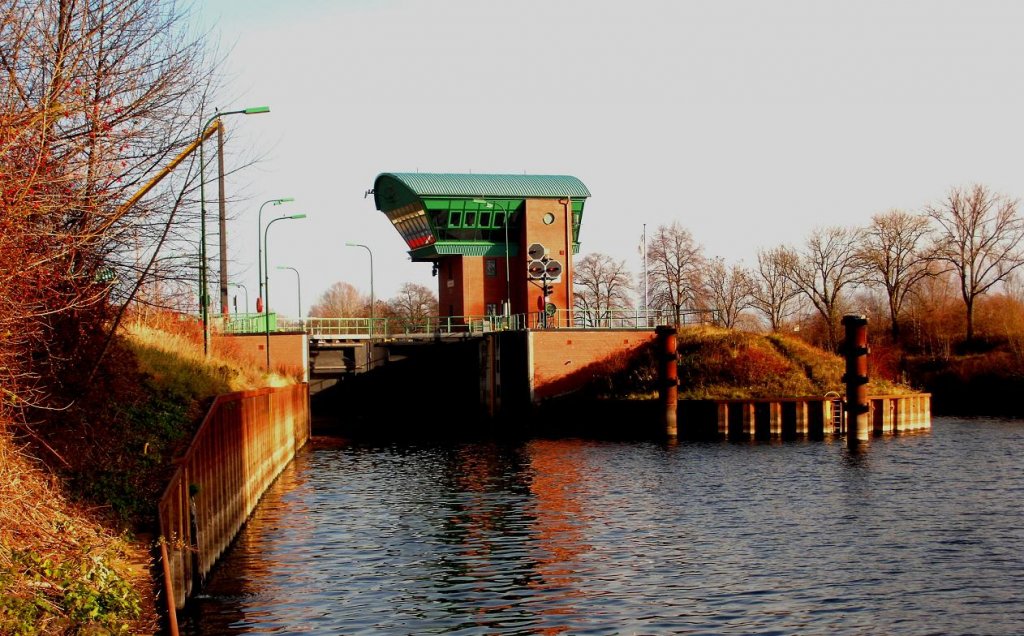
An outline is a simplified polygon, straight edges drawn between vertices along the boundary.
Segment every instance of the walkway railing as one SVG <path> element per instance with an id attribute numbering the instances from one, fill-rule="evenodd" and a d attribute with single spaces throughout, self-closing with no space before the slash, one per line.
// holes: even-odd
<path id="1" fill-rule="evenodd" d="M 246 313 L 225 315 L 215 315 L 210 318 L 212 326 L 224 333 L 237 334 L 244 334 L 263 333 L 267 331 L 267 321 L 269 320 L 269 331 L 274 332 L 284 330 L 283 325 L 279 325 L 279 316 L 275 313 Z"/>
<path id="2" fill-rule="evenodd" d="M 271 332 L 304 331 L 314 338 L 350 338 L 354 339 L 387 338 L 419 334 L 449 335 L 462 334 L 475 334 L 498 331 L 534 329 L 651 329 L 658 325 L 676 324 L 676 313 L 671 311 L 638 309 L 597 311 L 591 310 L 563 310 L 551 313 L 537 312 L 507 316 L 493 315 L 424 317 L 420 318 L 314 317 L 294 319 L 282 317 L 275 314 L 241 314 L 223 318 L 215 318 L 213 324 L 219 325 L 223 333 L 238 334 L 257 334 L 265 332 L 269 319 Z M 717 310 L 692 310 L 679 312 L 679 325 L 716 324 L 718 316 Z"/>
<path id="3" fill-rule="evenodd" d="M 382 337 L 416 334 L 470 334 L 512 329 L 522 329 L 524 324 L 523 316 L 460 316 L 426 317 L 415 320 L 399 318 L 379 318 L 371 320 L 367 318 L 302 318 L 303 329 L 313 337 L 322 336 L 355 335 Z"/>
<path id="4" fill-rule="evenodd" d="M 660 325 L 675 325 L 676 319 L 675 312 L 663 310 L 645 310 L 641 308 L 637 309 L 590 310 L 576 309 L 571 311 L 565 310 L 558 310 L 545 321 L 539 313 L 534 315 L 536 322 L 530 328 L 557 327 L 595 329 L 651 329 Z M 679 313 L 679 326 L 717 323 L 718 312 L 714 310 L 686 310 Z"/>

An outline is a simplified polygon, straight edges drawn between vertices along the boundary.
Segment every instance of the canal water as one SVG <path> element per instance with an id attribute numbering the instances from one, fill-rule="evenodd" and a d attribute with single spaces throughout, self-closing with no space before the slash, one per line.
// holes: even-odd
<path id="1" fill-rule="evenodd" d="M 796 633 L 903 634 L 1024 634 L 1024 421 L 935 419 L 930 433 L 872 440 L 864 452 L 851 453 L 842 442 L 712 443 L 562 439 L 383 444 L 318 437 L 280 477 L 185 618 L 183 633 L 426 634 L 647 634 Z"/>

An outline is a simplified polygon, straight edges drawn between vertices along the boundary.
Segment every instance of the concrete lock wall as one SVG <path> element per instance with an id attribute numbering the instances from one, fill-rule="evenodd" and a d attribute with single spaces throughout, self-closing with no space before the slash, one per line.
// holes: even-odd
<path id="1" fill-rule="evenodd" d="M 581 389 L 597 375 L 622 370 L 628 363 L 630 355 L 652 342 L 655 336 L 653 330 L 564 330 L 553 329 L 522 332 L 500 332 L 486 335 L 480 349 L 480 397 L 484 411 L 493 415 L 507 414 L 540 402 Z"/>

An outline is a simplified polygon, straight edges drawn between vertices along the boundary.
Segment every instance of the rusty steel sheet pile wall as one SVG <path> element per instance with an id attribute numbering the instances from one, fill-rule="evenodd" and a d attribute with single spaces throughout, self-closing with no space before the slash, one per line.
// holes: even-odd
<path id="1" fill-rule="evenodd" d="M 178 467 L 159 504 L 161 533 L 169 554 L 164 566 L 170 587 L 168 605 L 180 609 L 193 591 L 194 582 L 207 574 L 237 534 L 265 491 L 309 438 L 310 430 L 308 383 L 234 393 L 216 398 L 186 453 L 175 461 Z"/>

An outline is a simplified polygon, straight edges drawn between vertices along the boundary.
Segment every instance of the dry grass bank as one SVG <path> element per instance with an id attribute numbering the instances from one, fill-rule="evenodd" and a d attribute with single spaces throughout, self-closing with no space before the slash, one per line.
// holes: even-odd
<path id="1" fill-rule="evenodd" d="M 134 323 L 126 327 L 126 333 L 139 365 L 139 370 L 156 385 L 170 387 L 201 399 L 235 391 L 239 391 L 268 386 L 283 386 L 295 383 L 298 379 L 277 373 L 266 374 L 263 367 L 242 356 L 227 343 L 220 345 L 217 340 L 209 358 L 204 357 L 201 340 L 194 332 L 185 331 Z"/>
<path id="2" fill-rule="evenodd" d="M 681 328 L 678 333 L 679 399 L 735 399 L 821 396 L 830 390 L 845 394 L 843 358 L 813 346 L 798 338 L 781 334 L 759 334 L 709 326 L 696 326 Z M 653 349 L 638 351 L 633 359 L 617 366 L 624 367 L 595 378 L 590 391 L 604 397 L 655 398 L 658 371 Z M 908 387 L 876 375 L 868 385 L 869 393 L 877 395 L 910 391 Z"/>
<path id="3" fill-rule="evenodd" d="M 214 351 L 209 360 L 203 357 L 201 339 L 194 328 L 174 320 L 162 325 L 132 323 L 124 328 L 117 356 L 132 363 L 114 365 L 122 378 L 105 386 L 130 386 L 130 390 L 82 399 L 51 426 L 39 426 L 35 445 L 14 439 L 12 428 L 0 420 L 0 634 L 152 634 L 159 628 L 151 567 L 151 553 L 156 503 L 173 468 L 172 459 L 185 448 L 212 398 L 221 393 L 294 383 L 295 379 L 280 375 L 264 376 L 262 368 L 228 350 Z"/>
<path id="4" fill-rule="evenodd" d="M 130 541 L 91 511 L 87 503 L 70 501 L 61 482 L 3 433 L 0 437 L 0 605 L 0 634 L 114 633 L 135 634 L 154 633 L 157 627 L 155 614 L 147 608 L 152 606 L 151 579 L 148 567 L 148 549 Z"/>

